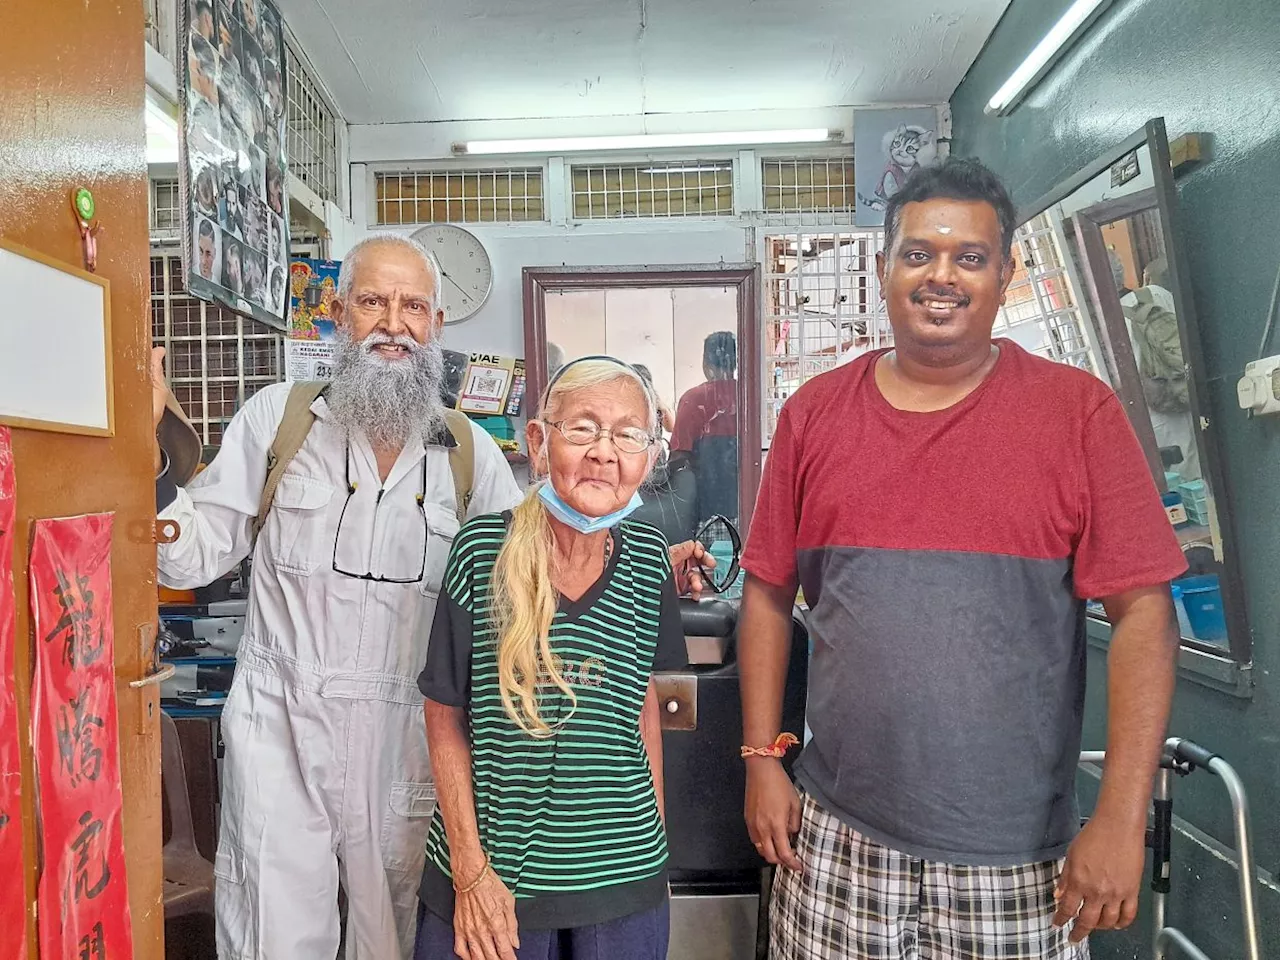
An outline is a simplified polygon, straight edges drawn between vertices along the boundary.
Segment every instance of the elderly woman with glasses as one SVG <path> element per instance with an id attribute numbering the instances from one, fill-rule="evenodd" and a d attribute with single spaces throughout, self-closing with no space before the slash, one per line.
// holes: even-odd
<path id="1" fill-rule="evenodd" d="M 426 698 L 425 715 L 438 801 L 429 839 L 414 960 L 661 960 L 666 957 L 669 921 L 659 719 L 652 671 L 682 667 L 687 659 L 667 544 L 653 527 L 627 519 L 660 450 L 660 407 L 650 385 L 631 367 L 611 358 L 584 358 L 560 368 L 526 432 L 531 461 L 543 479 L 514 510 L 468 521 L 455 540 L 419 686 Z"/>

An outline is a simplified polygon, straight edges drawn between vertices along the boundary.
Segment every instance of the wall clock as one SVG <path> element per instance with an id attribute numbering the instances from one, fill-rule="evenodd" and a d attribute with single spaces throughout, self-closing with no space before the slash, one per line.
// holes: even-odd
<path id="1" fill-rule="evenodd" d="M 468 230 L 453 224 L 442 223 L 428 225 L 416 231 L 412 236 L 424 245 L 436 258 L 442 272 L 439 302 L 445 313 L 444 323 L 449 324 L 464 321 L 475 314 L 485 302 L 492 288 L 493 274 L 491 262 L 481 241 Z"/>

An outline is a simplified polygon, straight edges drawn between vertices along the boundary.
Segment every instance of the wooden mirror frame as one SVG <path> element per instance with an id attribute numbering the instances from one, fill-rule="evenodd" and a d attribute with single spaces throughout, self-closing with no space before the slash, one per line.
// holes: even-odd
<path id="1" fill-rule="evenodd" d="M 1158 208 L 1168 267 L 1168 278 L 1180 331 L 1188 382 L 1190 406 L 1204 475 L 1210 483 L 1222 546 L 1223 576 L 1219 579 L 1228 631 L 1227 651 L 1234 664 L 1246 668 L 1252 661 L 1252 643 L 1234 530 L 1234 518 L 1220 444 L 1214 426 L 1198 317 L 1192 292 L 1184 279 L 1191 276 L 1184 245 L 1179 243 L 1177 192 L 1164 119 L 1155 117 L 1137 132 L 1019 212 L 1020 225 L 1056 205 L 1134 151 L 1148 146 L 1155 187 L 1074 212 L 1075 228 L 1087 261 L 1086 291 L 1098 313 L 1099 335 L 1112 355 L 1105 359 L 1119 379 L 1117 391 L 1126 409 L 1134 425 L 1149 460 L 1154 452 L 1156 466 L 1159 462 L 1149 416 L 1136 416 L 1134 406 L 1141 392 L 1129 337 L 1111 337 L 1108 328 L 1124 329 L 1119 297 L 1115 289 L 1098 289 L 1095 278 L 1096 264 L 1108 262 L 1100 227 L 1144 209 Z M 1222 661 L 1224 647 L 1184 637 L 1181 645 Z M 1163 466 L 1152 469 L 1158 485 L 1163 490 Z M 1234 684 L 1232 676 L 1214 674 L 1216 679 Z M 1129 370 L 1135 379 L 1127 384 Z"/>
<path id="2" fill-rule="evenodd" d="M 548 292 L 644 288 L 724 286 L 736 288 L 738 321 L 738 440 L 739 526 L 744 542 L 748 534 L 762 465 L 761 426 L 762 367 L 760 309 L 760 266 L 746 263 L 602 267 L 526 267 L 522 270 L 527 410 L 532 417 L 547 383 L 546 342 L 546 296 Z"/>

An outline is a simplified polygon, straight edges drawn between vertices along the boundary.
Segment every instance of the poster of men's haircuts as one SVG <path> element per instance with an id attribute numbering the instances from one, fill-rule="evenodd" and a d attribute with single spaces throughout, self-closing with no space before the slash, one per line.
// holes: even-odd
<path id="1" fill-rule="evenodd" d="M 886 204 L 918 167 L 932 165 L 940 156 L 940 145 L 938 141 L 938 112 L 935 108 L 854 110 L 854 141 L 856 204 L 855 225 L 862 227 L 882 227 Z"/>
<path id="2" fill-rule="evenodd" d="M 183 246 L 190 292 L 280 329 L 287 328 L 289 251 L 285 145 L 286 114 L 283 31 L 279 13 L 270 0 L 179 0 L 185 19 L 182 63 L 180 184 L 184 211 Z"/>

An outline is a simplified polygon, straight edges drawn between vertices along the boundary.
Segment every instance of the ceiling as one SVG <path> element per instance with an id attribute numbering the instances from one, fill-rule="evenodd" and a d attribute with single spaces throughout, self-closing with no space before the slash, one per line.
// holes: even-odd
<path id="1" fill-rule="evenodd" d="M 277 0 L 284 16 L 350 124 L 654 115 L 719 111 L 784 110 L 851 105 L 942 103 L 949 98 L 1011 0 L 913 0 L 891 4 L 880 0 Z"/>

